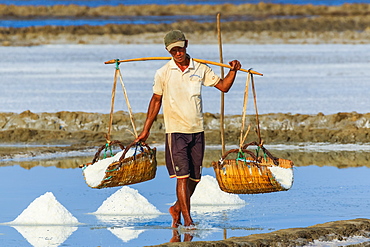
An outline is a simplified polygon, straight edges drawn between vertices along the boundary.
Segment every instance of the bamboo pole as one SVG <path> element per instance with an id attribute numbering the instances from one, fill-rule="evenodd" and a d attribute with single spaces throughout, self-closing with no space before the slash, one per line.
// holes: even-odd
<path id="1" fill-rule="evenodd" d="M 141 61 L 156 60 L 169 60 L 172 58 L 170 57 L 145 57 L 143 58 L 136 58 L 123 60 L 119 60 L 118 63 L 129 62 Z M 198 62 L 201 63 L 209 64 L 223 67 L 228 68 L 232 68 L 230 67 L 232 66 L 221 63 L 210 61 L 202 59 L 193 58 L 193 60 Z M 262 76 L 263 76 L 263 74 L 249 69 L 250 70 L 246 70 L 241 68 L 240 71 L 241 71 Z M 116 60 L 108 60 L 110 61 L 106 61 L 105 64 L 111 64 L 116 63 Z"/>
<path id="2" fill-rule="evenodd" d="M 225 97 L 224 92 L 221 92 L 220 99 L 220 124 L 221 144 L 221 152 L 222 156 L 224 155 L 225 151 L 225 140 L 224 121 L 224 107 Z M 219 49 L 220 59 L 220 63 L 223 64 L 223 54 L 222 47 L 221 28 L 220 21 L 221 13 L 218 13 L 217 16 L 217 27 L 218 39 Z M 220 67 L 221 71 L 221 79 L 224 79 L 224 68 L 222 67 Z"/>

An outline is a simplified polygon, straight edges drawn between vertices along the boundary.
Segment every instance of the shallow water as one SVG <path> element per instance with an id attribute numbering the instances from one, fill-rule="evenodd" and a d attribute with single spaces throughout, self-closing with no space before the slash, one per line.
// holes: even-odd
<path id="1" fill-rule="evenodd" d="M 152 15 L 150 16 L 124 16 L 114 17 L 80 18 L 35 18 L 31 19 L 27 18 L 23 19 L 19 18 L 15 19 L 10 18 L 4 19 L 0 19 L 0 27 L 10 27 L 17 28 L 35 26 L 80 26 L 82 25 L 99 26 L 110 24 L 136 24 L 140 25 L 147 24 L 168 24 L 181 21 L 188 20 L 202 23 L 207 22 L 214 22 L 215 18 L 213 15 L 183 15 L 161 16 Z M 223 22 L 230 21 L 249 21 L 261 19 L 262 18 L 258 18 L 249 16 L 229 16 L 221 18 Z M 274 17 L 279 19 L 279 16 Z"/>
<path id="2" fill-rule="evenodd" d="M 98 209 L 103 201 L 120 188 L 113 188 L 98 190 L 89 188 L 85 183 L 80 169 L 75 167 L 92 159 L 93 150 L 84 155 L 80 152 L 64 154 L 50 154 L 46 156 L 22 156 L 0 161 L 0 179 L 2 187 L 0 194 L 0 223 L 13 221 L 36 198 L 48 191 L 53 192 L 57 200 L 69 210 L 84 225 L 61 227 L 14 227 L 0 224 L 0 246 L 27 246 L 38 241 L 55 239 L 55 245 L 72 246 L 135 246 L 152 245 L 167 242 L 172 238 L 171 217 L 167 212 L 169 205 L 175 201 L 175 181 L 168 178 L 165 168 L 160 165 L 155 179 L 144 183 L 129 186 L 136 189 L 163 214 L 153 218 L 138 217 L 133 215 L 100 218 L 90 214 Z M 369 145 L 340 145 L 333 149 L 326 144 L 304 145 L 294 147 L 280 146 L 271 147 L 283 158 L 290 158 L 296 163 L 294 184 L 290 191 L 258 195 L 240 195 L 248 203 L 243 206 L 194 206 L 194 220 L 199 223 L 199 230 L 193 232 L 193 241 L 208 240 L 219 240 L 228 237 L 268 232 L 283 228 L 304 227 L 329 221 L 370 217 L 369 149 Z M 245 67 L 264 73 L 264 77 L 256 77 L 259 113 L 285 112 L 315 114 L 322 112 L 326 114 L 348 111 L 368 112 L 370 101 L 367 90 L 370 74 L 368 67 L 370 60 L 369 45 L 224 45 L 225 61 L 235 58 L 240 59 Z M 80 45 L 51 45 L 32 47 L 0 47 L 0 52 L 3 58 L 0 62 L 0 82 L 2 86 L 0 111 L 20 112 L 30 110 L 35 112 L 82 111 L 108 113 L 110 108 L 110 95 L 115 65 L 104 65 L 104 61 L 116 58 L 120 59 L 149 56 L 168 56 L 161 45 L 84 46 Z M 151 93 L 151 86 L 154 72 L 164 62 L 155 61 L 121 65 L 134 112 L 145 112 Z M 226 114 L 240 114 L 245 75 L 240 74 L 232 90 L 228 93 Z M 193 57 L 218 61 L 218 49 L 216 45 L 192 45 L 189 52 Z M 204 89 L 204 110 L 215 113 L 219 111 L 218 91 L 211 89 Z M 126 109 L 122 99 L 118 97 L 116 110 Z M 213 168 L 204 168 L 204 175 L 214 175 Z M 208 164 L 219 157 L 217 153 L 207 158 Z M 340 169 L 333 166 L 348 167 L 349 163 L 353 167 Z M 218 149 L 210 146 L 209 150 Z"/>
<path id="3" fill-rule="evenodd" d="M 145 217 L 136 215 L 99 217 L 88 213 L 95 212 L 105 200 L 120 188 L 92 189 L 85 184 L 81 169 L 77 168 L 60 169 L 54 166 L 47 166 L 46 159 L 37 166 L 31 166 L 25 169 L 21 166 L 24 161 L 1 162 L 0 169 L 0 179 L 3 185 L 0 196 L 0 223 L 13 221 L 34 199 L 47 192 L 52 192 L 58 201 L 70 211 L 83 225 L 55 227 L 30 226 L 14 227 L 6 225 L 0 225 L 0 246 L 33 246 L 46 246 L 34 244 L 36 240 L 44 243 L 52 238 L 56 241 L 55 245 L 72 246 L 139 246 L 159 244 L 167 242 L 172 238 L 171 217 L 167 212 L 169 205 L 175 201 L 175 180 L 169 179 L 165 167 L 160 164 L 155 179 L 142 183 L 129 186 L 137 191 L 142 195 L 163 214 L 157 216 Z M 241 236 L 258 233 L 263 233 L 285 228 L 304 227 L 324 222 L 357 218 L 367 218 L 370 214 L 370 204 L 368 200 L 370 189 L 368 178 L 370 174 L 370 167 L 345 168 L 341 169 L 334 167 L 323 166 L 325 162 L 312 159 L 309 166 L 298 166 L 294 168 L 294 185 L 289 191 L 254 195 L 240 195 L 241 199 L 245 201 L 247 205 L 218 205 L 209 206 L 201 205 L 193 206 L 193 218 L 199 225 L 199 229 L 190 233 L 194 241 L 221 240 L 226 237 Z M 214 176 L 213 168 L 203 168 L 203 175 L 209 175 Z M 71 158 L 54 159 L 61 164 L 70 162 Z M 74 158 L 80 162 L 84 162 L 91 157 Z M 308 152 L 304 155 L 315 157 L 315 153 Z M 180 231 L 183 240 L 185 232 Z M 158 162 L 163 165 L 163 160 Z M 367 151 L 362 155 L 368 155 Z"/>

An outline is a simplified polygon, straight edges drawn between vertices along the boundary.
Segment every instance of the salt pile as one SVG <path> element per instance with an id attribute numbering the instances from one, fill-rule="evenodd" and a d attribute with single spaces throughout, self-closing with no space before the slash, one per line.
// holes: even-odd
<path id="1" fill-rule="evenodd" d="M 54 195 L 50 192 L 46 192 L 45 194 L 35 199 L 15 220 L 8 224 L 15 225 L 74 225 L 79 224 L 78 220 L 61 204 L 57 201 Z"/>
<path id="2" fill-rule="evenodd" d="M 293 183 L 293 169 L 289 168 L 285 168 L 279 167 L 275 166 L 277 167 L 268 167 L 272 173 L 277 182 L 279 182 L 282 187 L 286 189 L 290 189 Z"/>
<path id="3" fill-rule="evenodd" d="M 195 191 L 191 198 L 191 204 L 198 205 L 244 205 L 247 203 L 238 196 L 238 195 L 226 193 L 219 188 L 217 181 L 215 178 L 209 175 L 204 175 L 206 176 L 202 176 L 201 180 L 197 186 Z"/>
<path id="4" fill-rule="evenodd" d="M 115 155 L 111 157 L 100 160 L 93 164 L 88 166 L 83 169 L 83 174 L 85 178 L 87 184 L 91 187 L 95 187 L 99 185 L 104 178 L 105 177 L 105 173 L 109 165 L 113 163 L 118 161 L 122 155 L 124 151 L 120 151 L 122 152 L 119 152 Z M 131 149 L 126 153 L 125 158 L 133 155 L 135 149 Z"/>
<path id="5" fill-rule="evenodd" d="M 162 213 L 156 209 L 156 207 L 149 203 L 149 201 L 144 197 L 136 190 L 127 186 L 124 186 L 109 197 L 104 201 L 94 214 L 113 215 L 158 215 Z"/>

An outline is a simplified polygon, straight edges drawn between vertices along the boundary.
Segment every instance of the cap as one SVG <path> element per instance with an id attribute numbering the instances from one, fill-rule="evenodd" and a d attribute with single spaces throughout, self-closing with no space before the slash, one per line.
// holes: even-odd
<path id="1" fill-rule="evenodd" d="M 186 41 L 185 35 L 179 30 L 172 30 L 165 35 L 164 40 L 165 46 L 168 51 L 169 51 L 174 47 L 178 46 L 179 47 L 185 47 Z"/>

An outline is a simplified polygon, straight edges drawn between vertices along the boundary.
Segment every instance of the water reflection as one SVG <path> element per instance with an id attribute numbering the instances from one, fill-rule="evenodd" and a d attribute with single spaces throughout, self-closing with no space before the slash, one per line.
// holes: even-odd
<path id="1" fill-rule="evenodd" d="M 64 226 L 32 226 L 20 225 L 18 226 L 13 226 L 32 246 L 36 247 L 59 246 L 65 242 L 72 233 L 78 229 L 78 227 Z"/>
<path id="2" fill-rule="evenodd" d="M 240 209 L 246 206 L 246 204 L 240 204 L 238 205 L 219 205 L 213 206 L 207 205 L 209 206 L 196 205 L 192 205 L 192 206 L 191 210 L 195 213 L 200 214 L 214 215 L 218 215 L 222 213 L 224 211 L 230 211 Z M 214 213 L 216 214 L 211 214 Z"/>
<path id="3" fill-rule="evenodd" d="M 124 226 L 126 226 L 132 222 L 138 223 L 139 222 L 148 222 L 158 217 L 160 215 L 113 215 L 99 214 L 95 214 L 96 217 L 100 222 L 111 225 Z"/>
<path id="4" fill-rule="evenodd" d="M 169 242 L 182 242 L 181 235 L 177 229 L 173 229 L 175 230 L 172 230 L 172 237 Z M 184 233 L 184 237 L 183 242 L 188 242 L 192 241 L 193 237 L 190 233 Z"/>
<path id="5" fill-rule="evenodd" d="M 144 232 L 146 230 L 137 230 L 132 227 L 109 227 L 108 230 L 124 242 L 128 242 L 131 240 L 138 238 L 140 234 Z"/>
<path id="6" fill-rule="evenodd" d="M 193 216 L 198 228 L 195 232 L 190 232 L 180 228 L 175 230 L 170 228 L 172 218 L 168 212 L 168 204 L 172 203 L 175 197 L 173 186 L 175 181 L 169 179 L 165 166 L 158 167 L 156 179 L 131 186 L 143 195 L 161 212 L 165 212 L 157 216 L 144 214 L 138 216 L 133 213 L 124 215 L 92 215 L 87 213 L 96 211 L 106 199 L 119 190 L 119 188 L 110 188 L 99 190 L 89 188 L 85 183 L 80 169 L 60 169 L 53 167 L 35 167 L 29 170 L 23 169 L 20 165 L 1 167 L 0 177 L 4 185 L 12 185 L 0 190 L 0 222 L 8 222 L 16 217 L 19 213 L 34 197 L 44 193 L 46 189 L 55 193 L 57 197 L 84 226 L 66 228 L 59 231 L 57 227 L 49 226 L 49 235 L 39 227 L 31 227 L 27 226 L 16 229 L 7 225 L 0 225 L 1 245 L 6 246 L 25 246 L 25 239 L 36 246 L 37 241 L 46 242 L 52 246 L 62 242 L 61 246 L 97 246 L 103 243 L 113 246 L 145 246 L 165 243 L 171 241 L 214 241 L 229 237 L 244 236 L 269 232 L 275 230 L 303 226 L 307 226 L 342 219 L 363 218 L 368 216 L 370 208 L 368 204 L 369 191 L 368 180 L 370 169 L 365 167 L 341 169 L 334 167 L 320 167 L 316 166 L 296 167 L 295 172 L 295 183 L 290 191 L 257 195 L 240 195 L 241 199 L 248 203 L 241 205 L 192 205 L 192 209 L 196 211 Z M 203 176 L 214 175 L 212 168 L 204 168 Z M 199 191 L 202 196 L 213 190 L 208 186 L 205 191 Z M 214 198 L 220 198 L 219 194 L 211 192 Z"/>
<path id="7" fill-rule="evenodd" d="M 307 148 L 297 145 L 284 145 L 284 149 L 278 146 L 267 147 L 272 154 L 276 157 L 292 160 L 295 166 L 303 166 L 316 165 L 321 167 L 324 166 L 333 166 L 341 168 L 354 167 L 361 167 L 363 166 L 370 167 L 370 148 L 363 148 L 364 146 L 368 147 L 368 145 L 354 145 L 351 150 L 347 149 L 342 149 L 341 145 L 333 145 L 323 150 L 322 148 Z M 53 157 L 46 158 L 41 155 L 20 159 L 0 159 L 0 166 L 9 166 L 18 165 L 26 169 L 30 169 L 36 166 L 42 166 L 47 167 L 54 166 L 58 168 L 78 168 L 81 164 L 85 164 L 92 161 L 94 153 L 91 149 L 88 153 L 80 152 L 73 156 L 69 156 L 71 152 L 61 153 L 55 153 Z M 217 161 L 221 156 L 219 147 L 207 147 L 206 150 L 204 160 L 204 167 L 211 167 L 213 161 Z M 157 157 L 158 165 L 164 165 L 164 152 L 159 148 L 157 152 Z M 20 150 L 22 147 L 18 147 Z"/>

